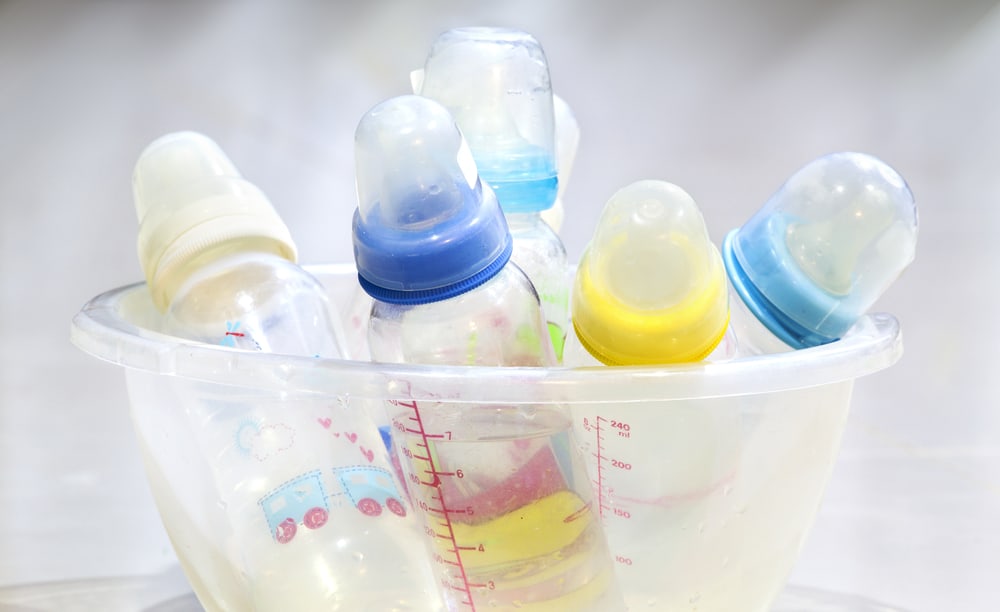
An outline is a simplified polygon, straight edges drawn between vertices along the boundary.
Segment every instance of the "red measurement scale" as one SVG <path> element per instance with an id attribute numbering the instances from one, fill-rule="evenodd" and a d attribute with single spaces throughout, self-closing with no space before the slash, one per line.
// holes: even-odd
<path id="1" fill-rule="evenodd" d="M 596 531 L 596 518 L 590 515 L 591 502 L 570 491 L 568 458 L 554 449 L 568 447 L 568 428 L 560 432 L 542 428 L 533 435 L 502 435 L 509 423 L 489 418 L 476 428 L 467 420 L 457 426 L 465 428 L 461 433 L 433 426 L 435 406 L 419 406 L 415 401 L 395 401 L 392 418 L 397 448 L 405 466 L 405 478 L 415 509 L 424 517 L 424 531 L 430 542 L 435 569 L 449 609 L 472 610 L 501 606 L 524 605 L 565 596 L 576 587 L 562 579 L 588 563 L 574 563 L 592 553 L 601 559 L 600 538 L 583 536 Z M 510 409 L 510 422 L 522 426 L 515 409 Z M 456 423 L 452 410 L 446 410 L 451 416 L 447 423 Z M 552 440 L 566 440 L 564 447 Z"/>
<path id="2" fill-rule="evenodd" d="M 594 461 L 592 470 L 594 490 L 597 494 L 601 519 L 609 533 L 614 530 L 615 522 L 631 520 L 633 513 L 627 500 L 616 494 L 623 479 L 632 480 L 633 463 L 627 453 L 626 445 L 632 436 L 632 426 L 626 421 L 610 419 L 600 415 L 591 415 L 582 419 L 584 438 L 590 440 L 590 454 Z M 617 564 L 630 567 L 634 562 L 629 556 L 615 553 L 614 539 L 611 543 L 611 551 Z"/>
<path id="3" fill-rule="evenodd" d="M 649 546 L 651 530 L 658 530 L 680 512 L 708 512 L 706 504 L 719 503 L 734 476 L 739 456 L 741 425 L 738 414 L 729 410 L 713 410 L 701 404 L 679 404 L 672 406 L 616 406 L 614 419 L 591 410 L 576 417 L 576 432 L 588 457 L 588 467 L 612 557 L 618 568 L 619 577 L 644 576 L 659 563 L 657 554 Z"/>
<path id="4" fill-rule="evenodd" d="M 453 516 L 468 514 L 475 511 L 470 507 L 452 507 L 448 505 L 446 480 L 465 477 L 462 469 L 443 470 L 435 457 L 434 446 L 435 442 L 451 440 L 451 432 L 432 433 L 427 431 L 418 404 L 413 401 L 398 401 L 393 403 L 404 411 L 394 420 L 394 426 L 409 442 L 401 445 L 401 452 L 407 460 L 409 485 L 417 508 L 425 517 L 425 534 L 433 540 L 434 560 L 439 567 L 439 576 L 446 593 L 453 593 L 449 607 L 459 606 L 474 611 L 476 607 L 473 589 L 489 589 L 495 586 L 490 583 L 476 583 L 470 580 L 463 556 L 485 551 L 483 542 L 460 542 L 456 534 Z"/>
<path id="5" fill-rule="evenodd" d="M 612 513 L 627 518 L 628 512 L 612 503 L 614 491 L 613 483 L 615 472 L 632 470 L 632 464 L 613 455 L 607 439 L 609 436 L 626 439 L 631 438 L 631 426 L 626 422 L 610 419 L 599 415 L 591 418 L 583 417 L 583 429 L 593 437 L 594 443 L 592 454 L 596 461 L 596 476 L 593 482 L 598 495 L 601 519 L 605 519 Z"/>

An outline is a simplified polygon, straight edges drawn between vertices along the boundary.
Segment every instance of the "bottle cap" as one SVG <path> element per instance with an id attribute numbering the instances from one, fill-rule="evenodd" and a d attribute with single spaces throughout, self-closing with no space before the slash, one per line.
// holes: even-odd
<path id="1" fill-rule="evenodd" d="M 580 342 L 599 360 L 610 365 L 662 364 L 698 361 L 709 355 L 725 335 L 729 318 L 728 297 L 724 269 L 718 250 L 711 242 L 702 216 L 694 200 L 682 189 L 665 181 L 643 180 L 632 184 L 616 192 L 606 204 L 591 243 L 584 253 L 577 270 L 572 299 L 573 324 Z"/>
<path id="2" fill-rule="evenodd" d="M 363 115 L 355 134 L 358 205 L 353 224 L 354 250 L 361 285 L 373 298 L 390 303 L 412 304 L 433 302 L 464 293 L 494 276 L 509 259 L 513 244 L 503 213 L 491 189 L 480 181 L 472 154 L 452 116 L 444 106 L 424 97 L 411 95 L 388 99 Z"/>
<path id="3" fill-rule="evenodd" d="M 820 157 L 793 174 L 751 219 L 727 236 L 723 248 L 729 278 L 740 297 L 763 324 L 782 341 L 796 349 L 836 341 L 863 315 L 914 258 L 918 221 L 913 195 L 901 175 L 880 160 L 867 154 L 844 152 Z"/>
<path id="4" fill-rule="evenodd" d="M 412 79 L 420 94 L 444 104 L 453 115 L 469 143 L 482 179 L 491 186 L 505 211 L 513 213 L 538 212 L 550 208 L 555 201 L 558 183 L 556 162 L 552 90 L 546 58 L 539 43 L 527 33 L 513 29 L 479 27 L 454 29 L 441 34 L 433 45 L 420 78 Z"/>
<path id="5" fill-rule="evenodd" d="M 251 250 L 270 252 L 294 262 L 296 258 L 296 249 L 287 228 L 265 195 L 242 177 L 231 161 L 214 141 L 194 131 L 165 134 L 148 145 L 140 155 L 133 173 L 133 196 L 139 223 L 138 254 L 154 303 L 161 311 L 166 309 L 182 277 L 181 273 L 194 259 L 208 250 L 228 243 L 234 251 Z"/>

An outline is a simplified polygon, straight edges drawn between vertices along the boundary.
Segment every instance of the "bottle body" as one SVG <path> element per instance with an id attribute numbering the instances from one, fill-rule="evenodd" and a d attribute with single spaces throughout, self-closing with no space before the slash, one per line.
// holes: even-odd
<path id="1" fill-rule="evenodd" d="M 397 454 L 401 459 L 413 506 L 424 517 L 425 541 L 448 607 L 457 610 L 470 601 L 476 608 L 545 605 L 552 609 L 617 610 L 623 606 L 580 449 L 573 438 L 570 411 L 560 404 L 502 405 L 467 404 L 457 396 L 453 399 L 386 402 Z M 416 305 L 374 303 L 370 323 L 371 353 L 376 361 L 448 365 L 551 366 L 556 362 L 535 289 L 518 267 L 509 263 L 477 289 L 441 301 Z"/>
<path id="2" fill-rule="evenodd" d="M 179 288 L 170 303 L 165 318 L 165 331 L 173 335 L 203 342 L 250 350 L 340 359 L 343 334 L 338 320 L 331 316 L 331 308 L 327 296 L 318 281 L 295 264 L 275 255 L 259 253 L 233 253 L 209 262 L 193 271 Z"/>
<path id="3" fill-rule="evenodd" d="M 565 248 L 556 232 L 544 221 L 539 213 L 505 213 L 513 241 L 513 251 L 511 259 L 526 275 L 534 287 L 538 295 L 557 362 L 561 362 L 569 322 L 568 299 L 570 281 L 567 256 Z"/>
<path id="4" fill-rule="evenodd" d="M 564 349 L 563 364 L 569 367 L 588 367 L 602 366 L 606 365 L 592 355 L 581 342 L 577 334 L 572 330 L 567 335 Z"/>
<path id="5" fill-rule="evenodd" d="M 743 424 L 739 412 L 712 406 L 701 401 L 656 400 L 636 403 L 627 402 L 611 407 L 583 402 L 573 409 L 573 433 L 580 444 L 590 473 L 602 475 L 594 483 L 603 526 L 614 558 L 640 561 L 635 564 L 615 564 L 616 577 L 631 610 L 650 605 L 656 598 L 647 594 L 656 592 L 649 581 L 656 575 L 643 560 L 662 559 L 662 551 L 671 549 L 678 537 L 686 537 L 685 527 L 679 525 L 677 533 L 665 530 L 666 516 L 709 516 L 721 490 L 730 486 L 738 472 L 742 448 L 741 436 Z M 563 364 L 570 367 L 620 367 L 602 361 L 589 351 L 573 327 L 567 336 Z M 732 325 L 727 325 L 724 335 L 703 361 L 719 363 L 736 357 L 738 340 Z M 655 468 L 647 464 L 649 457 L 656 457 Z M 633 466 L 648 465 L 646 469 L 631 471 Z M 670 364 L 670 354 L 664 353 L 664 361 Z"/>
<path id="6" fill-rule="evenodd" d="M 214 458 L 211 464 L 220 506 L 224 507 L 233 531 L 227 553 L 246 578 L 249 596 L 258 610 L 337 608 L 346 602 L 384 610 L 404 605 L 439 610 L 440 602 L 418 540 L 417 524 L 379 431 L 357 399 L 345 398 L 332 402 L 291 394 L 285 397 L 222 389 L 184 407 L 192 419 L 192 432 L 203 455 Z M 165 331 L 181 337 L 241 349 L 328 358 L 341 358 L 342 335 L 323 288 L 310 274 L 282 257 L 263 253 L 241 252 L 202 258 L 177 291 L 166 312 Z M 388 566 L 398 568 L 397 579 L 388 584 L 379 578 Z M 330 574 L 339 577 L 334 588 L 329 585 Z"/>
<path id="7" fill-rule="evenodd" d="M 708 356 L 703 361 L 716 363 L 728 361 L 737 358 L 740 354 L 740 340 L 732 321 L 732 309 L 730 309 L 730 321 L 722 338 L 716 346 Z"/>

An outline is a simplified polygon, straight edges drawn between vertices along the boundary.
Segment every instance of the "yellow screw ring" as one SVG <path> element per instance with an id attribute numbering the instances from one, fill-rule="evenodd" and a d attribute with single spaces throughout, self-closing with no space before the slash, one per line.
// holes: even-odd
<path id="1" fill-rule="evenodd" d="M 712 270 L 709 281 L 702 291 L 690 295 L 681 302 L 670 307 L 654 311 L 633 309 L 595 283 L 589 272 L 589 248 L 585 252 L 577 270 L 572 298 L 572 314 L 574 328 L 582 344 L 598 359 L 607 365 L 645 365 L 699 361 L 709 355 L 723 338 L 729 321 L 728 295 L 724 268 L 717 250 L 713 245 Z"/>

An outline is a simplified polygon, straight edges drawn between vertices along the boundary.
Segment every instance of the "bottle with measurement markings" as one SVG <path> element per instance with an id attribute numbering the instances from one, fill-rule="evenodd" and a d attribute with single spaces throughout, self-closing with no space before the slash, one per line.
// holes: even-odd
<path id="1" fill-rule="evenodd" d="M 565 364 L 576 366 L 624 366 L 674 364 L 729 358 L 734 350 L 729 326 L 728 297 L 722 260 L 709 236 L 697 204 L 683 189 L 665 181 L 643 180 L 620 189 L 606 203 L 592 239 L 577 268 L 571 303 L 573 328 L 566 346 Z M 741 420 L 738 410 L 708 402 L 651 400 L 614 405 L 582 403 L 574 407 L 574 426 L 595 481 L 601 514 L 621 585 L 631 609 L 641 609 L 655 600 L 666 576 L 685 575 L 682 569 L 670 574 L 663 569 L 677 558 L 669 552 L 692 535 L 681 528 L 691 517 L 715 515 L 721 503 L 723 489 L 736 475 L 741 453 Z"/>
<path id="2" fill-rule="evenodd" d="M 506 216 L 513 243 L 512 261 L 527 275 L 538 292 L 556 357 L 561 360 L 567 325 L 568 280 L 564 272 L 567 267 L 566 251 L 558 235 L 542 218 L 541 213 L 552 208 L 557 199 L 558 187 L 554 104 L 547 62 L 539 41 L 526 32 L 502 28 L 471 27 L 448 30 L 437 38 L 426 60 L 418 93 L 441 103 L 450 110 L 467 140 L 482 180 L 492 188 Z"/>
<path id="3" fill-rule="evenodd" d="M 355 140 L 359 205 L 354 218 L 354 248 L 360 283 L 374 299 L 369 330 L 371 357 L 382 362 L 447 365 L 552 366 L 555 358 L 537 295 L 528 278 L 510 260 L 512 241 L 505 219 L 491 188 L 480 180 L 475 162 L 449 110 L 427 98 L 403 95 L 375 106 L 359 122 Z M 548 609 L 615 610 L 622 606 L 604 536 L 593 510 L 591 488 L 572 434 L 569 412 L 561 405 L 484 405 L 463 403 L 459 391 L 454 398 L 421 398 L 413 382 L 400 392 L 413 395 L 389 402 L 387 409 L 411 498 L 423 517 L 429 555 L 449 610 L 465 610 L 544 606 Z"/>
<path id="4" fill-rule="evenodd" d="M 841 152 L 820 157 L 794 173 L 758 212 L 741 227 L 729 233 L 723 244 L 723 255 L 734 298 L 734 322 L 743 354 L 777 353 L 831 343 L 844 335 L 889 287 L 914 258 L 918 221 L 913 195 L 901 175 L 879 159 L 863 153 Z"/>
<path id="5" fill-rule="evenodd" d="M 229 536 L 213 532 L 205 541 L 227 541 L 214 564 L 233 566 L 223 573 L 238 576 L 244 591 L 219 594 L 231 609 L 281 610 L 331 608 L 350 601 L 353 609 L 439 608 L 440 600 L 423 565 L 423 549 L 414 541 L 417 524 L 393 477 L 393 468 L 375 425 L 355 406 L 288 394 L 282 397 L 219 385 L 192 383 L 190 397 L 177 396 L 177 411 L 188 416 L 192 439 L 208 462 L 190 467 L 217 498 L 221 516 L 215 524 Z M 164 313 L 163 331 L 179 337 L 240 349 L 325 358 L 342 358 L 340 331 L 321 283 L 295 263 L 296 251 L 288 230 L 264 194 L 244 178 L 216 143 L 199 133 L 183 132 L 162 136 L 142 151 L 133 175 L 134 200 L 140 222 L 138 251 L 155 306 Z M 380 577 L 395 567 L 393 582 Z M 204 518 L 191 514 L 193 525 Z"/>

